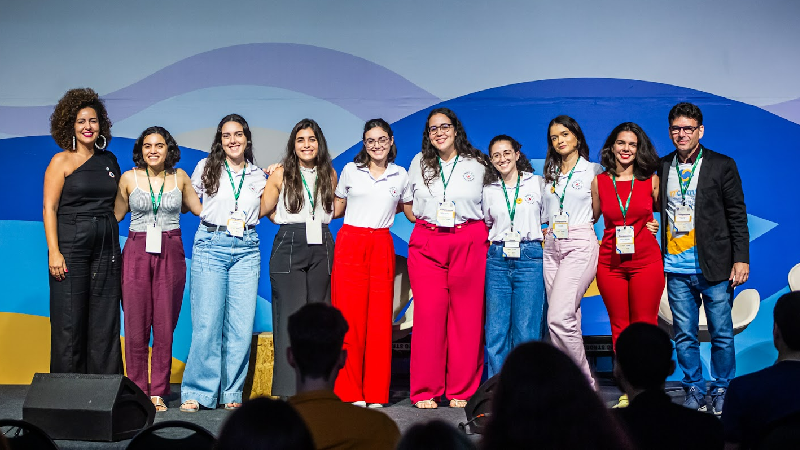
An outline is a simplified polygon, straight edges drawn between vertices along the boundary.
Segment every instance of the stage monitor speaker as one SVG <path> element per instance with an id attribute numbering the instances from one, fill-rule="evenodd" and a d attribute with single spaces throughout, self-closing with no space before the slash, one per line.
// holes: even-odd
<path id="1" fill-rule="evenodd" d="M 155 408 L 146 394 L 128 378 L 122 375 L 60 374 L 35 373 L 23 405 L 23 419 L 41 428 L 53 439 L 96 441 L 117 441 L 133 437 L 140 430 L 152 425 L 155 415 Z"/>
<path id="2" fill-rule="evenodd" d="M 468 401 L 464 409 L 467 421 L 459 424 L 459 428 L 467 434 L 483 434 L 491 416 L 493 397 L 496 386 L 499 380 L 499 373 L 498 373 L 483 383 L 471 397 Z"/>

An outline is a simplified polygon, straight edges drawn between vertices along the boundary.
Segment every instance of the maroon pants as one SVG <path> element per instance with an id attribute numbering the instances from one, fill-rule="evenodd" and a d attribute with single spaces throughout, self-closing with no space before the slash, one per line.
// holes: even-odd
<path id="1" fill-rule="evenodd" d="M 444 394 L 451 399 L 466 400 L 478 389 L 483 371 L 484 357 L 483 331 L 485 272 L 488 247 L 488 230 L 483 221 L 468 222 L 451 228 L 439 227 L 421 220 L 417 220 L 409 241 L 408 268 L 413 297 L 414 314 L 411 348 L 410 385 L 412 402 L 436 398 Z"/>
<path id="2" fill-rule="evenodd" d="M 170 393 L 170 378 L 172 355 L 173 334 L 180 312 L 186 278 L 186 264 L 180 229 L 162 232 L 162 246 L 160 255 L 145 252 L 146 232 L 130 232 L 122 253 L 122 302 L 124 313 L 125 352 L 126 372 L 128 377 L 147 394 L 153 396 L 162 396 Z M 148 387 L 148 352 L 151 330 L 153 337 L 150 382 Z"/>
<path id="3" fill-rule="evenodd" d="M 369 403 L 388 403 L 391 374 L 391 346 L 395 256 L 392 238 L 388 228 L 379 229 L 365 228 L 343 225 L 336 238 L 331 286 L 332 304 L 342 312 L 349 326 L 344 342 L 344 347 L 347 351 L 347 360 L 337 376 L 334 392 L 345 402 L 365 401 Z"/>

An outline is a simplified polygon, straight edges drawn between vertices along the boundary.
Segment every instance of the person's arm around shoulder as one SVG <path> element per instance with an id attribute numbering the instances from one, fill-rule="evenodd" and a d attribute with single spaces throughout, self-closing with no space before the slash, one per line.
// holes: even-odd
<path id="1" fill-rule="evenodd" d="M 129 200 L 131 179 L 136 176 L 135 169 L 127 171 L 121 175 L 115 202 L 114 212 L 116 220 L 119 222 L 124 219 L 125 215 L 130 211 Z"/>
<path id="2" fill-rule="evenodd" d="M 343 217 L 345 213 L 347 202 L 347 181 L 348 166 L 345 166 L 342 171 L 341 175 L 341 179 L 339 179 L 337 184 L 334 189 L 335 196 L 334 201 L 334 210 L 332 218 L 337 219 Z"/>
<path id="3" fill-rule="evenodd" d="M 198 217 L 202 211 L 202 204 L 188 174 L 183 169 L 177 169 L 177 175 L 180 186 L 179 186 L 182 193 L 182 213 L 190 212 Z"/>
<path id="4" fill-rule="evenodd" d="M 735 162 L 732 158 L 726 157 L 722 172 L 722 191 L 724 208 L 730 234 L 733 251 L 733 266 L 729 279 L 733 288 L 749 280 L 749 232 L 747 224 L 747 216 L 741 179 Z"/>
<path id="5" fill-rule="evenodd" d="M 593 222 L 596 223 L 601 215 L 601 206 L 599 194 L 598 183 L 598 174 L 593 179 L 591 185 L 592 208 L 593 212 Z"/>
<path id="6" fill-rule="evenodd" d="M 651 193 L 653 201 L 653 211 L 656 212 L 660 211 L 661 204 L 660 199 L 660 180 L 657 174 L 653 174 L 651 178 L 652 184 L 652 188 Z M 646 228 L 654 235 L 658 238 L 659 223 L 654 216 L 651 220 L 646 223 Z"/>
<path id="7" fill-rule="evenodd" d="M 58 234 L 57 211 L 65 180 L 68 161 L 64 152 L 54 155 L 45 172 L 43 194 L 43 219 L 48 250 L 49 273 L 59 281 L 64 280 L 67 270 L 65 260 L 59 249 Z"/>
<path id="8" fill-rule="evenodd" d="M 263 193 L 261 199 L 260 212 L 259 217 L 262 218 L 269 215 L 271 221 L 273 217 L 272 213 L 276 208 L 282 185 L 284 170 L 282 166 L 276 168 L 273 173 L 269 176 Z"/>

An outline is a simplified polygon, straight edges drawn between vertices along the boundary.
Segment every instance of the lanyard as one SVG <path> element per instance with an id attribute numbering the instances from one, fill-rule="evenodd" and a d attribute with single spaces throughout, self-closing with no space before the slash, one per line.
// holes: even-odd
<path id="1" fill-rule="evenodd" d="M 563 205 L 567 189 L 570 181 L 577 166 L 580 161 L 581 157 L 579 156 L 575 164 L 569 173 L 566 183 L 560 197 L 555 191 L 555 185 L 557 184 L 557 180 L 554 180 L 552 192 L 556 195 L 559 200 L 559 214 L 563 213 Z"/>
<path id="2" fill-rule="evenodd" d="M 311 216 L 313 220 L 315 210 L 314 199 L 311 191 L 309 188 L 304 176 L 303 176 L 301 172 L 301 179 L 308 196 L 311 208 Z M 314 190 L 316 190 L 316 175 L 315 173 Z"/>
<path id="3" fill-rule="evenodd" d="M 150 181 L 149 170 L 146 166 L 146 172 L 148 180 L 148 183 L 150 190 L 152 206 L 154 217 L 154 224 L 156 223 L 158 210 L 159 210 L 162 196 L 166 179 L 166 170 L 164 170 L 164 179 L 158 197 L 157 201 Z"/>
<path id="4" fill-rule="evenodd" d="M 685 206 L 686 204 L 685 196 L 694 174 L 698 163 L 702 157 L 703 153 L 703 150 L 701 146 L 698 156 L 693 164 L 689 178 L 685 184 L 682 179 L 682 175 L 679 166 L 679 161 L 676 155 L 676 170 L 678 177 L 678 181 L 680 188 L 682 200 L 682 205 Z"/>
<path id="5" fill-rule="evenodd" d="M 623 218 L 623 225 L 627 226 L 626 221 L 626 216 L 629 208 L 634 186 L 635 177 L 632 178 L 631 183 L 631 189 L 629 193 L 628 198 L 624 207 L 623 207 L 621 199 L 617 190 L 616 177 L 612 174 L 611 176 L 615 191 L 616 195 Z"/>
<path id="6" fill-rule="evenodd" d="M 442 159 L 437 155 L 439 165 L 440 169 L 440 175 L 444 186 L 443 193 L 443 201 L 446 201 L 446 189 L 452 177 L 453 173 L 458 161 L 459 155 L 456 155 L 456 157 L 450 173 L 446 181 L 443 172 Z"/>
<path id="7" fill-rule="evenodd" d="M 514 226 L 514 222 L 515 212 L 520 187 L 521 179 L 521 175 L 519 172 L 517 181 L 513 204 L 509 199 L 507 193 L 507 189 L 505 184 L 501 178 L 501 182 L 511 222 L 511 230 L 513 231 Z"/>
<path id="8" fill-rule="evenodd" d="M 235 211 L 238 211 L 238 199 L 241 193 L 245 176 L 244 170 L 247 166 L 246 161 L 240 181 L 238 190 L 236 189 L 232 175 L 228 164 L 226 159 L 225 161 L 225 167 L 231 183 L 233 192 L 235 199 Z"/>

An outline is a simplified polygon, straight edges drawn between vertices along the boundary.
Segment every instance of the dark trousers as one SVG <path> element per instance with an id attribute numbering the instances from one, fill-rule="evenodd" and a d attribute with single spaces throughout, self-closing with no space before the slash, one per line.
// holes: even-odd
<path id="1" fill-rule="evenodd" d="M 303 223 L 281 225 L 274 239 L 269 265 L 272 296 L 273 337 L 275 351 L 272 390 L 272 396 L 293 396 L 296 392 L 295 370 L 289 365 L 286 353 L 289 343 L 289 339 L 287 326 L 289 317 L 307 303 L 322 302 L 330 304 L 331 300 L 330 287 L 330 276 L 333 264 L 334 242 L 327 225 L 323 224 L 323 245 L 307 245 L 305 226 Z"/>
<path id="2" fill-rule="evenodd" d="M 60 250 L 65 259 L 67 270 L 65 279 L 60 282 L 50 275 L 51 362 L 49 371 L 56 373 L 122 374 L 120 339 L 120 284 L 121 262 L 118 225 L 112 214 L 103 215 L 58 215 L 58 238 Z"/>

